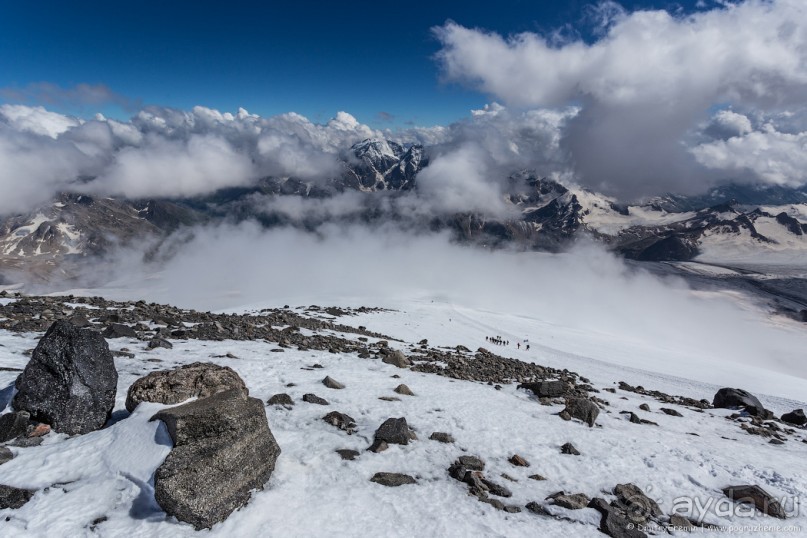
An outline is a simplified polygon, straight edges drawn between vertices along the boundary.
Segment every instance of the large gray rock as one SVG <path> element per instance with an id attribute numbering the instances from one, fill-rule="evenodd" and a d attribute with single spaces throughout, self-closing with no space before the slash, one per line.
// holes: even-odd
<path id="1" fill-rule="evenodd" d="M 155 496 L 158 503 L 167 513 L 199 529 L 208 528 L 225 519 L 235 510 L 248 502 L 252 490 L 262 489 L 274 470 L 276 460 L 281 451 L 269 428 L 263 404 L 259 399 L 248 397 L 245 390 L 233 389 L 159 412 L 151 419 L 164 421 L 175 446 L 155 474 Z"/>
<path id="2" fill-rule="evenodd" d="M 553 398 L 562 396 L 569 391 L 569 387 L 565 382 L 558 380 L 550 380 L 531 383 L 526 383 L 518 385 L 518 389 L 527 389 L 534 393 L 537 397 L 544 398 Z"/>
<path id="3" fill-rule="evenodd" d="M 394 444 L 407 445 L 410 440 L 416 439 L 416 436 L 410 429 L 405 418 L 389 418 L 375 431 L 373 444 L 368 450 L 375 452 L 379 452 L 384 450 L 388 444 Z"/>
<path id="4" fill-rule="evenodd" d="M 572 398 L 567 401 L 566 406 L 563 412 L 571 416 L 586 423 L 591 427 L 594 425 L 599 413 L 599 409 L 597 405 L 590 400 L 583 398 Z"/>
<path id="5" fill-rule="evenodd" d="M 21 507 L 31 499 L 35 492 L 32 490 L 23 489 L 5 485 L 0 485 L 0 509 L 16 509 Z"/>
<path id="6" fill-rule="evenodd" d="M 152 372 L 134 382 L 128 391 L 126 402 L 126 410 L 133 411 L 141 401 L 168 404 L 177 404 L 194 397 L 204 398 L 223 391 L 238 389 L 248 392 L 244 382 L 236 372 L 230 368 L 210 363 L 195 362 L 172 370 L 164 370 Z"/>
<path id="7" fill-rule="evenodd" d="M 407 368 L 412 364 L 411 360 L 406 357 L 400 350 L 395 350 L 385 355 L 382 359 L 382 362 L 401 368 Z"/>
<path id="8" fill-rule="evenodd" d="M 786 514 L 779 501 L 758 485 L 740 485 L 738 486 L 730 486 L 723 489 L 723 493 L 732 500 L 742 503 L 752 504 L 759 510 L 765 514 L 782 519 L 786 519 Z"/>
<path id="9" fill-rule="evenodd" d="M 716 408 L 744 408 L 750 415 L 761 415 L 765 413 L 765 409 L 759 400 L 755 396 L 744 390 L 732 388 L 721 388 L 715 395 L 713 399 L 713 406 Z"/>
<path id="10" fill-rule="evenodd" d="M 30 414 L 26 411 L 19 411 L 0 415 L 0 443 L 7 442 L 27 434 L 29 423 L 30 425 Z"/>
<path id="11" fill-rule="evenodd" d="M 19 411 L 27 411 L 33 420 L 50 424 L 55 431 L 70 434 L 84 434 L 101 428 L 108 419 L 114 406 L 118 375 L 108 345 L 101 335 L 90 330 L 78 328 L 66 321 L 57 321 L 50 327 L 37 346 L 28 364 L 16 381 L 17 392 L 13 401 L 13 407 Z"/>

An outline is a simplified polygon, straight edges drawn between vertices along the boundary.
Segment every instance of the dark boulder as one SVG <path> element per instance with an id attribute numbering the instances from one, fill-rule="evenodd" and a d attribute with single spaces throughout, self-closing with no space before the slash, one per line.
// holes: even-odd
<path id="1" fill-rule="evenodd" d="M 534 393 L 537 397 L 544 398 L 553 398 L 560 397 L 567 393 L 569 389 L 568 385 L 565 382 L 557 380 L 553 380 L 551 381 L 544 381 L 532 383 L 526 383 L 518 385 L 518 389 L 527 389 Z"/>
<path id="2" fill-rule="evenodd" d="M 750 415 L 757 416 L 765 415 L 766 411 L 760 401 L 754 396 L 745 390 L 730 388 L 721 388 L 715 395 L 713 399 L 713 406 L 716 408 L 744 408 Z"/>
<path id="3" fill-rule="evenodd" d="M 389 418 L 377 429 L 374 435 L 374 441 L 369 450 L 376 452 L 385 445 L 392 444 L 407 445 L 410 440 L 416 439 L 415 435 L 410 429 L 405 418 Z"/>
<path id="4" fill-rule="evenodd" d="M 118 323 L 110 323 L 102 333 L 103 337 L 111 339 L 124 337 L 131 338 L 137 338 L 137 333 L 133 328 L 127 325 Z"/>
<path id="5" fill-rule="evenodd" d="M 660 517 L 663 513 L 658 504 L 652 499 L 646 496 L 644 492 L 636 485 L 629 483 L 627 484 L 618 484 L 613 491 L 617 498 L 617 504 L 626 514 L 628 518 L 635 523 L 645 522 L 648 519 Z"/>
<path id="6" fill-rule="evenodd" d="M 572 443 L 568 442 L 561 446 L 561 454 L 581 456 L 581 454 Z"/>
<path id="7" fill-rule="evenodd" d="M 567 400 L 566 406 L 563 412 L 568 414 L 571 417 L 582 421 L 589 425 L 589 427 L 593 427 L 599 414 L 599 407 L 591 400 L 583 398 L 574 398 Z"/>
<path id="8" fill-rule="evenodd" d="M 269 428 L 262 401 L 250 398 L 244 390 L 234 389 L 161 411 L 151 419 L 164 421 L 175 446 L 155 474 L 155 496 L 158 503 L 167 513 L 194 526 L 197 530 L 207 528 L 225 519 L 235 510 L 247 503 L 253 490 L 263 488 L 273 472 L 280 449 Z"/>
<path id="9" fill-rule="evenodd" d="M 802 409 L 798 409 L 788 413 L 786 413 L 781 416 L 781 421 L 798 426 L 802 426 L 807 424 L 807 417 Z"/>
<path id="10" fill-rule="evenodd" d="M 684 417 L 681 413 L 676 410 L 669 408 L 660 408 L 660 411 L 670 416 L 679 417 Z"/>
<path id="11" fill-rule="evenodd" d="M 19 411 L 27 411 L 32 419 L 49 424 L 55 431 L 70 434 L 82 434 L 99 429 L 106 423 L 114 406 L 118 376 L 112 355 L 104 338 L 90 330 L 78 328 L 66 321 L 56 321 L 48 330 L 39 342 L 23 372 L 16 380 L 17 393 L 13 400 L 13 407 Z"/>
<path id="12" fill-rule="evenodd" d="M 17 509 L 23 506 L 31 499 L 35 492 L 35 491 L 4 485 L 0 485 L 0 509 Z"/>
<path id="13" fill-rule="evenodd" d="M 371 479 L 372 482 L 389 487 L 396 487 L 404 485 L 413 484 L 417 483 L 416 479 L 408 475 L 399 473 L 377 472 Z"/>
<path id="14" fill-rule="evenodd" d="M 194 397 L 204 398 L 220 392 L 235 389 L 247 391 L 245 384 L 238 374 L 230 368 L 210 363 L 197 362 L 169 370 L 164 370 L 152 372 L 134 382 L 128 390 L 125 408 L 131 412 L 143 401 L 167 404 L 177 404 Z"/>
<path id="15" fill-rule="evenodd" d="M 340 456 L 342 460 L 351 461 L 355 460 L 360 454 L 358 451 L 350 449 L 337 449 L 335 452 Z"/>
<path id="16" fill-rule="evenodd" d="M 310 393 L 308 393 L 303 395 L 302 400 L 305 402 L 320 405 L 329 405 L 329 402 L 323 398 L 322 398 Z"/>
<path id="17" fill-rule="evenodd" d="M 173 349 L 173 344 L 167 340 L 163 338 L 156 337 L 150 340 L 147 345 L 147 349 L 158 349 L 156 348 Z"/>
<path id="18" fill-rule="evenodd" d="M 270 397 L 267 403 L 270 405 L 278 405 L 288 407 L 294 406 L 294 402 L 291 397 L 291 396 L 285 393 L 280 393 L 274 395 Z"/>
<path id="19" fill-rule="evenodd" d="M 408 386 L 404 384 L 399 384 L 394 390 L 394 392 L 398 393 L 398 394 L 410 396 L 414 396 L 414 394 Z"/>
<path id="20" fill-rule="evenodd" d="M 26 411 L 19 411 L 0 415 L 0 443 L 7 442 L 27 434 L 28 429 L 30 422 L 30 414 Z"/>
<path id="21" fill-rule="evenodd" d="M 767 515 L 782 519 L 786 519 L 786 514 L 780 502 L 759 486 L 755 485 L 728 486 L 722 490 L 725 495 L 736 502 L 751 504 L 755 506 L 758 510 Z"/>
<path id="22" fill-rule="evenodd" d="M 322 384 L 328 388 L 333 389 L 344 389 L 345 385 L 335 380 L 329 376 L 327 376 L 322 380 Z"/>
<path id="23" fill-rule="evenodd" d="M 615 508 L 610 505 L 602 498 L 593 498 L 587 507 L 596 509 L 601 515 L 599 530 L 603 533 L 613 538 L 646 538 L 647 534 L 637 529 L 635 524 L 629 520 Z"/>
<path id="24" fill-rule="evenodd" d="M 0 447 L 0 465 L 12 460 L 14 456 L 11 450 L 6 447 Z"/>
<path id="25" fill-rule="evenodd" d="M 547 500 L 552 500 L 553 504 L 571 510 L 576 510 L 586 508 L 591 500 L 584 493 L 572 494 L 567 494 L 561 491 L 547 497 Z"/>

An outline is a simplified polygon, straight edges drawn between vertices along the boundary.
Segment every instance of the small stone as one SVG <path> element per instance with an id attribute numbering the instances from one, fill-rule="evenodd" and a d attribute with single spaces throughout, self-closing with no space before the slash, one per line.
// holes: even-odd
<path id="1" fill-rule="evenodd" d="M 358 451 L 350 449 L 337 449 L 335 452 L 339 454 L 342 460 L 351 461 L 355 460 L 360 454 Z"/>
<path id="2" fill-rule="evenodd" d="M 429 439 L 439 442 L 448 444 L 456 442 L 451 434 L 444 432 L 434 432 L 430 435 Z"/>
<path id="3" fill-rule="evenodd" d="M 659 410 L 668 415 L 678 417 L 684 417 L 681 413 L 676 410 L 668 408 L 659 408 L 661 409 Z"/>
<path id="4" fill-rule="evenodd" d="M 581 454 L 572 444 L 568 442 L 561 446 L 561 453 L 563 454 L 580 456 Z"/>
<path id="5" fill-rule="evenodd" d="M 323 417 L 323 421 L 324 421 L 351 435 L 356 432 L 356 423 L 354 419 L 348 415 L 336 411 L 332 411 Z"/>
<path id="6" fill-rule="evenodd" d="M 329 376 L 327 376 L 322 380 L 322 384 L 331 389 L 344 389 L 345 385 L 335 380 Z"/>
<path id="7" fill-rule="evenodd" d="M 171 349 L 173 348 L 173 344 L 167 340 L 163 338 L 154 338 L 148 342 L 147 347 L 149 349 L 154 349 L 158 348 Z"/>
<path id="8" fill-rule="evenodd" d="M 310 393 L 303 395 L 302 400 L 306 402 L 319 405 L 329 405 L 328 401 L 322 398 Z"/>
<path id="9" fill-rule="evenodd" d="M 29 438 L 34 438 L 41 437 L 46 435 L 51 432 L 51 428 L 48 424 L 38 423 L 31 432 L 27 433 Z"/>
<path id="10" fill-rule="evenodd" d="M 575 494 L 566 494 L 561 491 L 546 498 L 551 499 L 555 505 L 571 510 L 576 510 L 584 508 L 589 504 L 590 500 L 586 495 L 581 493 Z"/>
<path id="11" fill-rule="evenodd" d="M 410 396 L 414 396 L 414 394 L 408 386 L 404 384 L 399 384 L 394 390 L 394 392 L 398 393 L 398 394 Z"/>
<path id="12" fill-rule="evenodd" d="M 651 410 L 648 404 L 646 403 L 644 403 L 639 406 L 639 409 L 649 412 Z"/>
<path id="13" fill-rule="evenodd" d="M 530 463 L 518 454 L 514 454 L 514 455 L 510 457 L 508 461 L 513 465 L 519 467 L 529 467 Z"/>
<path id="14" fill-rule="evenodd" d="M 271 396 L 267 402 L 270 405 L 277 405 L 289 407 L 294 405 L 294 401 L 292 400 L 291 396 L 285 393 L 281 393 Z"/>
<path id="15" fill-rule="evenodd" d="M 544 481 L 547 479 L 546 478 L 539 474 L 534 474 L 527 477 L 530 479 L 538 481 Z"/>
<path id="16" fill-rule="evenodd" d="M 387 487 L 396 487 L 411 484 L 416 484 L 417 482 L 414 478 L 408 475 L 399 473 L 377 472 L 371 479 L 371 481 Z"/>

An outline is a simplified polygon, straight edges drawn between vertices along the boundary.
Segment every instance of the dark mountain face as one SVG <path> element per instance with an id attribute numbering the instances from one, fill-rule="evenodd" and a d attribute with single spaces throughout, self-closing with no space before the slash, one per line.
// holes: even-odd
<path id="1" fill-rule="evenodd" d="M 256 220 L 266 227 L 294 226 L 313 231 L 326 222 L 377 224 L 393 221 L 401 228 L 436 231 L 450 229 L 458 241 L 494 247 L 514 244 L 526 249 L 553 251 L 563 250 L 579 237 L 586 236 L 605 244 L 609 249 L 636 260 L 688 260 L 698 255 L 703 245 L 715 241 L 775 246 L 794 238 L 807 237 L 806 212 L 782 205 L 774 214 L 736 199 L 750 200 L 755 191 L 765 200 L 801 200 L 807 193 L 776 188 L 758 190 L 732 186 L 695 199 L 678 196 L 659 197 L 642 204 L 628 204 L 582 189 L 569 187 L 529 171 L 515 173 L 502 182 L 502 200 L 510 209 L 510 216 L 493 218 L 479 213 L 434 214 L 428 218 L 412 215 L 412 205 L 428 202 L 418 190 L 417 175 L 428 163 L 427 151 L 421 146 L 405 147 L 389 140 L 366 140 L 354 145 L 344 157 L 340 176 L 316 182 L 292 178 L 266 177 L 249 187 L 229 188 L 191 199 L 169 200 L 161 199 L 137 200 L 98 198 L 78 193 L 65 193 L 40 208 L 0 220 L 0 275 L 6 270 L 26 270 L 34 266 L 36 275 L 45 275 L 57 269 L 64 270 L 70 260 L 108 253 L 115 247 L 154 245 L 175 231 L 199 224 Z M 334 213 L 326 211 L 291 215 L 283 210 L 285 196 L 327 202 L 343 193 L 355 193 L 352 208 Z M 707 200 L 718 200 L 712 205 L 700 207 Z M 723 200 L 729 193 L 736 198 Z"/>

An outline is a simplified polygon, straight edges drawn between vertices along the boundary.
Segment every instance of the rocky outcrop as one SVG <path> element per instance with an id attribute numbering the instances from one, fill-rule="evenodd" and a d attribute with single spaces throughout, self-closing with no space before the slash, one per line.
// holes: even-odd
<path id="1" fill-rule="evenodd" d="M 280 449 L 269 428 L 262 401 L 250 398 L 244 390 L 232 389 L 182 405 L 160 411 L 151 419 L 164 421 L 175 447 L 155 473 L 155 496 L 159 505 L 169 514 L 200 529 L 207 528 L 227 518 L 233 511 L 247 503 L 253 490 L 263 488 L 273 472 Z"/>
<path id="2" fill-rule="evenodd" d="M 177 404 L 194 397 L 204 398 L 223 391 L 238 389 L 248 392 L 244 383 L 235 371 L 230 368 L 210 363 L 195 362 L 175 369 L 152 372 L 134 382 L 129 389 L 126 401 L 126 409 L 131 412 L 143 401 L 167 404 Z"/>
<path id="3" fill-rule="evenodd" d="M 17 393 L 13 400 L 13 407 L 19 411 L 27 411 L 32 419 L 49 424 L 55 431 L 70 434 L 82 434 L 99 429 L 106 423 L 114 406 L 118 375 L 113 359 L 106 342 L 98 333 L 85 329 L 80 329 L 66 321 L 58 321 L 52 324 L 35 349 L 31 359 L 16 382 Z"/>

